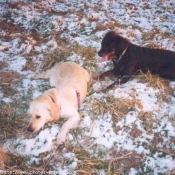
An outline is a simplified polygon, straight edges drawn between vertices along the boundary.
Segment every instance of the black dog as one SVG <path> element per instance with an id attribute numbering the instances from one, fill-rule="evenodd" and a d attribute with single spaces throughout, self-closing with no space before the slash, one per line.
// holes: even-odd
<path id="1" fill-rule="evenodd" d="M 142 47 L 135 45 L 131 43 L 126 39 L 118 35 L 113 31 L 109 31 L 105 36 L 102 41 L 101 49 L 98 53 L 99 56 L 102 57 L 102 61 L 109 60 L 107 59 L 112 59 L 114 66 L 113 70 L 110 70 L 106 72 L 105 72 L 94 79 L 99 79 L 103 78 L 107 76 L 116 75 L 121 75 L 120 79 L 115 82 L 110 86 L 107 88 L 109 88 L 116 84 L 121 84 L 126 82 L 130 79 L 131 75 L 140 70 L 144 72 L 148 71 L 148 70 L 153 74 L 157 74 L 162 77 L 170 79 L 175 79 L 175 52 L 161 49 L 154 49 Z"/>

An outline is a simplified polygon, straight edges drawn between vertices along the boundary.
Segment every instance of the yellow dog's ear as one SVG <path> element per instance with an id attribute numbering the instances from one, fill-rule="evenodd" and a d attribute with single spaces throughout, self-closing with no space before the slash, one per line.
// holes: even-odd
<path id="1" fill-rule="evenodd" d="M 56 88 L 53 88 L 49 90 L 44 93 L 51 97 L 52 101 L 51 105 L 51 109 L 49 109 L 52 117 L 54 121 L 55 120 L 58 120 L 60 117 L 60 106 L 57 104 L 58 100 L 58 94 Z"/>
<path id="2" fill-rule="evenodd" d="M 59 120 L 60 116 L 60 106 L 58 104 L 54 103 L 52 103 L 51 110 L 51 115 L 54 121 L 55 120 Z"/>

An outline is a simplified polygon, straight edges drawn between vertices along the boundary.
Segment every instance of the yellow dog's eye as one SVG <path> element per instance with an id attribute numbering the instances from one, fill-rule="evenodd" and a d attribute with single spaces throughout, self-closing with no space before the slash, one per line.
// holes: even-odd
<path id="1" fill-rule="evenodd" d="M 38 115 L 37 116 L 36 114 L 36 119 L 38 119 L 42 117 Z"/>

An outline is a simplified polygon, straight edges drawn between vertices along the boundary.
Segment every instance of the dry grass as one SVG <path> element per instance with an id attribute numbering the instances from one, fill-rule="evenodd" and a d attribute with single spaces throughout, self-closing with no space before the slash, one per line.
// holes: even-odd
<path id="1" fill-rule="evenodd" d="M 0 61 L 0 70 L 1 70 L 9 65 L 8 64 L 6 61 L 5 61 Z"/>
<path id="2" fill-rule="evenodd" d="M 7 160 L 7 157 L 6 152 L 5 154 L 2 148 L 3 147 L 0 147 L 0 170 L 5 170 L 5 164 Z"/>
<path id="3" fill-rule="evenodd" d="M 109 26 L 109 29 L 112 30 L 116 28 L 126 29 L 127 27 L 127 25 L 122 22 L 115 19 L 110 20 L 112 21 L 109 20 L 107 23 L 107 26 Z"/>
<path id="4" fill-rule="evenodd" d="M 23 133 L 22 129 L 26 130 L 26 122 L 24 116 L 25 115 L 27 114 L 22 113 L 24 114 L 20 114 L 22 115 L 17 114 L 16 107 L 17 105 L 19 109 L 19 104 L 16 103 L 12 104 L 4 104 L 2 103 L 0 107 L 0 127 L 0 140 L 3 141 L 7 140 L 8 139 L 17 137 L 21 132 Z M 24 106 L 21 107 L 24 108 Z"/>
<path id="5" fill-rule="evenodd" d="M 35 72 L 37 67 L 32 60 L 32 58 L 28 58 L 26 64 L 23 66 L 22 71 L 30 70 Z"/>
<path id="6" fill-rule="evenodd" d="M 153 41 L 149 40 L 147 40 L 147 41 L 142 43 L 142 45 L 143 47 L 152 48 L 156 49 L 161 48 L 160 45 Z"/>
<path id="7" fill-rule="evenodd" d="M 154 114 L 153 112 L 146 112 L 142 111 L 138 114 L 138 118 L 142 120 L 143 121 L 142 125 L 145 130 L 152 133 L 153 127 L 154 126 L 154 122 L 155 122 L 159 121 L 153 118 Z"/>
<path id="8" fill-rule="evenodd" d="M 19 7 L 25 4 L 22 2 L 9 2 L 8 5 L 10 8 L 14 9 L 18 8 L 16 9 L 21 8 Z"/>
<path id="9" fill-rule="evenodd" d="M 20 79 L 21 75 L 19 73 L 10 71 L 7 71 L 3 70 L 5 71 L 0 71 L 0 85 L 3 86 L 9 86 L 13 84 L 15 80 Z"/>
<path id="10" fill-rule="evenodd" d="M 117 28 L 123 28 L 123 29 L 127 28 L 127 25 L 123 23 L 120 21 L 113 19 L 110 20 L 103 24 L 104 23 L 97 23 L 96 27 L 95 28 L 92 33 L 94 33 L 98 31 L 102 31 L 101 30 L 103 31 L 108 29 L 113 30 L 115 30 Z"/>
<path id="11" fill-rule="evenodd" d="M 44 70 L 49 69 L 57 62 L 63 61 L 67 61 L 68 58 L 73 52 L 80 56 L 85 58 L 84 64 L 83 67 L 85 68 L 94 67 L 97 65 L 97 61 L 94 58 L 94 56 L 96 52 L 95 48 L 93 48 L 89 46 L 85 47 L 86 46 L 81 46 L 76 43 L 69 45 L 66 43 L 69 41 L 59 38 L 57 40 L 58 45 L 63 45 L 63 47 L 62 48 L 58 48 L 51 52 L 47 53 L 42 61 L 42 65 L 40 66 L 40 70 Z M 75 61 L 78 63 L 79 60 Z"/>
<path id="12" fill-rule="evenodd" d="M 0 20 L 0 28 L 3 29 L 6 33 L 6 35 L 18 33 L 23 33 L 25 30 L 25 28 L 19 25 L 16 25 L 12 22 L 8 22 Z"/>
<path id="13" fill-rule="evenodd" d="M 103 99 L 100 99 L 94 98 L 92 104 L 93 111 L 97 113 L 99 115 L 103 115 L 108 112 L 110 111 L 110 112 L 113 117 L 113 121 L 114 119 L 116 123 L 118 121 L 122 118 L 130 111 L 134 111 L 136 110 L 136 106 L 139 106 L 139 108 L 142 108 L 141 102 L 138 100 L 134 98 L 119 98 L 115 98 L 111 96 L 109 96 Z M 132 97 L 132 95 L 130 96 Z"/>
<path id="14" fill-rule="evenodd" d="M 27 162 L 30 160 L 29 157 L 25 156 L 21 156 L 13 154 L 9 152 L 9 153 L 6 154 L 8 158 L 6 161 L 4 167 L 5 165 L 5 170 L 8 171 L 12 171 L 17 173 L 17 172 L 21 171 L 21 173 L 24 174 L 26 173 L 22 173 L 22 171 L 36 170 L 40 170 L 41 171 L 42 169 L 37 168 L 39 169 L 33 167 L 32 169 L 31 167 L 27 165 Z"/>
<path id="15" fill-rule="evenodd" d="M 117 175 L 122 175 L 125 171 L 125 173 L 130 170 L 131 167 L 138 167 L 140 164 L 141 155 L 139 155 L 133 152 L 118 152 L 114 149 L 110 149 L 108 152 L 110 156 L 107 158 L 97 158 L 90 155 L 90 153 L 84 150 L 84 152 L 81 148 L 80 150 L 82 150 L 76 153 L 78 160 L 78 164 L 76 172 L 80 175 L 82 174 L 86 174 L 90 175 L 95 174 L 99 172 L 99 170 L 104 170 L 108 175 L 112 175 L 116 174 Z M 124 168 L 124 172 L 123 170 Z"/>
<path id="16" fill-rule="evenodd" d="M 33 28 L 32 30 L 31 28 L 30 34 L 29 34 L 25 36 L 24 35 L 24 39 L 30 40 L 28 41 L 30 42 L 34 42 L 33 45 L 40 45 L 44 42 L 46 42 L 46 38 L 39 33 L 37 29 Z"/>
<path id="17" fill-rule="evenodd" d="M 10 97 L 16 94 L 17 92 L 17 90 L 13 89 L 12 86 L 13 85 L 21 78 L 21 75 L 19 73 L 10 71 L 7 71 L 3 70 L 5 71 L 0 71 L 0 86 L 2 86 L 2 89 L 1 89 L 4 95 L 4 97 Z"/>
<path id="18" fill-rule="evenodd" d="M 140 159 L 141 159 L 143 155 L 139 154 L 135 152 L 131 152 L 123 151 L 118 152 L 114 149 L 111 149 L 109 154 L 113 157 L 114 157 L 113 161 L 109 162 L 111 163 L 111 170 L 114 170 L 111 173 L 111 175 L 114 173 L 118 173 L 118 175 L 127 174 L 127 173 L 130 169 L 130 168 L 134 167 L 137 168 L 141 166 L 141 164 Z"/>
<path id="19" fill-rule="evenodd" d="M 156 89 L 160 89 L 164 91 L 166 94 L 170 94 L 173 95 L 174 91 L 169 85 L 169 81 L 160 77 L 156 75 L 151 74 L 149 70 L 147 73 L 142 73 L 144 72 L 140 71 L 139 80 L 140 81 L 144 83 L 148 83 L 147 84 L 148 87 L 152 87 Z"/>
<path id="20" fill-rule="evenodd" d="M 108 29 L 107 28 L 107 26 L 101 23 L 97 23 L 96 26 L 95 30 L 94 31 L 94 32 L 104 30 Z"/>

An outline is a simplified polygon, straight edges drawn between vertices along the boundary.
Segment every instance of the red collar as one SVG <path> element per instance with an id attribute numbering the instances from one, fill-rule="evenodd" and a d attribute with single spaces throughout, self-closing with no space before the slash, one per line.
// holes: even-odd
<path id="1" fill-rule="evenodd" d="M 56 103 L 53 97 L 49 95 L 48 95 L 51 99 L 53 103 Z M 54 86 L 50 87 L 53 88 L 57 88 Z"/>
<path id="2" fill-rule="evenodd" d="M 48 95 L 51 99 L 53 103 L 56 103 L 53 97 L 49 95 Z"/>
<path id="3" fill-rule="evenodd" d="M 80 94 L 77 90 L 76 93 L 77 97 L 78 109 L 80 108 Z M 56 103 L 53 97 L 49 95 L 48 95 L 51 99 L 53 103 Z"/>

